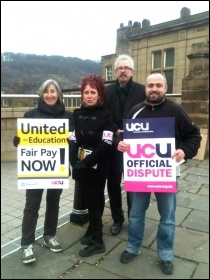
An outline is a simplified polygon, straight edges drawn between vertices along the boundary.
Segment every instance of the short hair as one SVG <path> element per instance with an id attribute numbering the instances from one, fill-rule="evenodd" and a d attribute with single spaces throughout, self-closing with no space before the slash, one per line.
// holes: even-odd
<path id="1" fill-rule="evenodd" d="M 97 90 L 98 92 L 99 98 L 98 103 L 99 105 L 103 105 L 104 101 L 104 97 L 105 87 L 104 81 L 100 76 L 92 75 L 88 75 L 82 80 L 81 89 L 81 102 L 83 102 L 83 93 L 86 86 L 88 85 L 93 88 Z"/>
<path id="2" fill-rule="evenodd" d="M 131 56 L 124 54 L 120 55 L 115 59 L 115 70 L 117 69 L 118 65 L 119 62 L 122 61 L 128 61 L 130 65 L 130 67 L 133 71 L 134 69 L 134 61 Z"/>
<path id="3" fill-rule="evenodd" d="M 165 75 L 164 75 L 159 72 L 154 72 L 150 74 L 146 77 L 145 85 L 146 83 L 147 85 L 148 78 L 151 76 L 156 74 L 157 75 L 158 74 L 163 77 L 164 80 L 166 85 L 167 85 L 167 81 Z"/>
<path id="4" fill-rule="evenodd" d="M 48 79 L 50 80 L 47 80 L 41 85 L 38 93 L 41 99 L 43 100 L 43 95 L 47 87 L 52 84 L 53 85 L 54 85 L 57 91 L 57 92 L 59 99 L 60 103 L 64 102 L 63 101 L 63 94 L 60 88 L 60 87 L 56 81 L 52 79 Z"/>

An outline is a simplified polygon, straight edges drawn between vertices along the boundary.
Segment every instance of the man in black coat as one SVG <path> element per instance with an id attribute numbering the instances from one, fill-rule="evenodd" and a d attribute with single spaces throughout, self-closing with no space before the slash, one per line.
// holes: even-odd
<path id="1" fill-rule="evenodd" d="M 134 62 L 132 58 L 128 55 L 123 54 L 118 56 L 115 61 L 115 66 L 116 82 L 106 87 L 105 94 L 105 105 L 111 112 L 113 117 L 114 125 L 115 136 L 117 137 L 123 128 L 123 119 L 126 119 L 129 111 L 137 104 L 145 100 L 146 97 L 145 92 L 145 88 L 143 84 L 137 83 L 132 80 L 132 77 L 134 69 Z M 109 198 L 112 217 L 114 222 L 112 226 L 111 231 L 113 235 L 117 235 L 120 231 L 124 220 L 124 215 L 122 207 L 121 183 L 123 171 L 123 154 L 118 151 L 113 146 L 112 152 L 110 158 L 110 172 L 109 176 L 107 180 L 107 187 Z M 129 216 L 129 198 L 127 194 L 128 212 L 128 218 Z"/>
<path id="2" fill-rule="evenodd" d="M 177 194 L 178 190 L 178 178 L 180 175 L 180 164 L 184 158 L 184 160 L 191 159 L 196 156 L 202 139 L 199 128 L 194 124 L 182 106 L 169 99 L 167 99 L 165 95 L 168 87 L 166 77 L 160 73 L 151 73 L 146 79 L 145 85 L 146 95 L 146 100 L 132 108 L 128 115 L 128 119 L 137 119 L 152 118 L 172 118 L 174 121 L 175 145 L 175 149 L 171 151 L 171 159 L 176 161 L 178 164 L 176 167 L 176 186 L 177 192 L 154 191 L 158 212 L 160 216 L 159 223 L 157 227 L 156 243 L 157 249 L 157 253 L 160 264 L 161 271 L 165 274 L 172 274 L 174 269 L 173 261 L 174 251 L 174 243 L 176 228 L 176 221 L 175 219 Z M 144 235 L 145 223 L 145 216 L 150 204 L 151 192 L 146 192 L 137 191 L 133 192 L 130 192 L 129 197 L 131 205 L 128 228 L 128 241 L 121 255 L 120 260 L 123 263 L 130 263 L 141 251 L 141 247 Z M 129 148 L 132 149 L 129 144 L 123 141 L 123 135 L 121 134 L 115 144 L 117 145 L 117 149 L 123 153 L 127 152 Z M 164 178 L 160 179 L 164 182 Z M 158 185 L 162 185 L 160 181 Z"/>

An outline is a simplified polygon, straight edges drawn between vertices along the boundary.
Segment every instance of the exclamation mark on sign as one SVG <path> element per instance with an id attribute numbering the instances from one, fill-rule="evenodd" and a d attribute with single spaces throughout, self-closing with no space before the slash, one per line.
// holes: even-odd
<path id="1" fill-rule="evenodd" d="M 65 164 L 65 148 L 60 148 L 60 164 L 63 165 Z"/>
<path id="2" fill-rule="evenodd" d="M 60 164 L 63 165 L 65 164 L 65 148 L 60 148 Z M 64 166 L 60 166 L 60 170 L 61 172 L 65 172 L 65 167 Z"/>

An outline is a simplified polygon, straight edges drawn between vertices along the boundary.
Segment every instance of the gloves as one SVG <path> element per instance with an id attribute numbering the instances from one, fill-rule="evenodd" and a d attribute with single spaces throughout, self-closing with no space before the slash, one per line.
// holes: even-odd
<path id="1" fill-rule="evenodd" d="M 13 144 L 16 148 L 20 142 L 20 137 L 16 136 L 13 138 Z"/>
<path id="2" fill-rule="evenodd" d="M 79 161 L 72 167 L 75 169 L 79 170 L 87 168 L 87 167 L 83 161 Z"/>

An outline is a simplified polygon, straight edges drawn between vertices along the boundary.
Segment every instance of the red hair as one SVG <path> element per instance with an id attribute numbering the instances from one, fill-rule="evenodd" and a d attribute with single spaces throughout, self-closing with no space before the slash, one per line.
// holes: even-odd
<path id="1" fill-rule="evenodd" d="M 99 97 L 98 104 L 99 105 L 103 105 L 104 101 L 104 97 L 105 85 L 103 79 L 99 76 L 93 75 L 89 75 L 82 80 L 81 89 L 81 100 L 83 103 L 83 93 L 85 89 L 86 86 L 88 85 L 92 88 L 96 89 L 98 92 Z"/>

